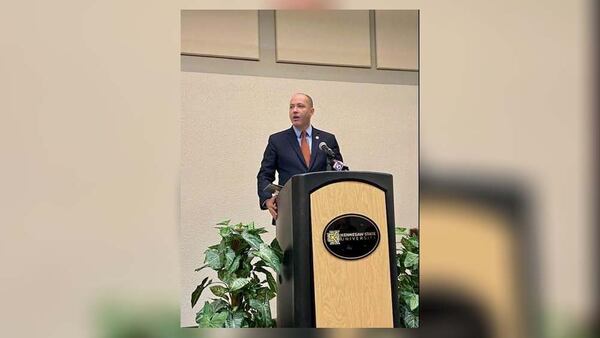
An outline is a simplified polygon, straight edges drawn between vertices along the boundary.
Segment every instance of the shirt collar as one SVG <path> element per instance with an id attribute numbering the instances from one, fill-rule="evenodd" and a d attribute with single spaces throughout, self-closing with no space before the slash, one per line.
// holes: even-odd
<path id="1" fill-rule="evenodd" d="M 310 138 L 312 137 L 312 125 L 308 125 L 310 126 L 306 129 L 307 137 Z M 297 128 L 294 126 L 292 126 L 296 135 L 297 138 L 299 138 L 301 134 L 301 130 Z"/>

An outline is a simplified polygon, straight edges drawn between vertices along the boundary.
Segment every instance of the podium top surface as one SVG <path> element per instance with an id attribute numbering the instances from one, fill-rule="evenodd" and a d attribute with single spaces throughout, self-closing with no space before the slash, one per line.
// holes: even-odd
<path id="1" fill-rule="evenodd" d="M 297 177 L 297 178 L 311 179 L 320 177 L 324 178 L 335 179 L 339 178 L 344 179 L 350 179 L 354 178 L 361 179 L 369 179 L 386 177 L 387 178 L 392 178 L 392 175 L 388 173 L 377 172 L 363 171 L 322 171 L 318 172 L 314 172 L 299 174 L 292 176 L 292 178 Z"/>
<path id="2" fill-rule="evenodd" d="M 387 173 L 364 171 L 321 171 L 319 172 L 315 172 L 299 174 L 292 176 L 284 186 L 284 190 L 288 190 L 291 185 L 301 185 L 310 190 L 331 183 L 349 180 L 366 182 L 379 187 L 384 190 L 388 190 L 392 188 L 393 182 L 392 184 L 393 177 L 391 174 Z"/>
<path id="3" fill-rule="evenodd" d="M 299 174 L 292 176 L 299 176 L 304 177 L 317 176 L 326 174 L 335 175 L 354 176 L 354 175 L 358 176 L 369 175 L 381 175 L 392 176 L 391 174 L 387 173 L 378 172 L 364 171 L 320 171 L 318 172 L 312 172 Z"/>

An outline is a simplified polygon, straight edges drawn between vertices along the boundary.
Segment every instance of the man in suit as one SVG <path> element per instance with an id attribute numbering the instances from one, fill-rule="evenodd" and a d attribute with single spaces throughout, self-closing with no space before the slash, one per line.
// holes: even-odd
<path id="1" fill-rule="evenodd" d="M 333 151 L 337 160 L 343 161 L 338 144 L 333 134 L 315 128 L 309 123 L 314 113 L 313 101 L 311 97 L 302 93 L 292 95 L 289 106 L 289 117 L 292 124 L 290 128 L 270 136 L 263 157 L 257 177 L 258 192 L 260 207 L 264 210 L 268 209 L 275 221 L 277 217 L 277 202 L 275 197 L 263 189 L 273 182 L 277 170 L 279 179 L 278 184 L 283 186 L 293 175 L 310 172 L 325 171 L 327 167 L 327 156 L 325 152 L 319 150 L 319 144 L 324 141 Z"/>

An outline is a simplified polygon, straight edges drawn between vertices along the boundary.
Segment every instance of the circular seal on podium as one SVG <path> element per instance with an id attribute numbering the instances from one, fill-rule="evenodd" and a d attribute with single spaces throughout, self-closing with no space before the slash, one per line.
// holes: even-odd
<path id="1" fill-rule="evenodd" d="M 344 214 L 335 218 L 328 223 L 323 232 L 323 242 L 326 249 L 333 255 L 341 259 L 352 260 L 360 259 L 368 256 L 376 249 L 380 241 L 380 232 L 378 227 L 372 220 L 365 216 L 357 214 Z"/>

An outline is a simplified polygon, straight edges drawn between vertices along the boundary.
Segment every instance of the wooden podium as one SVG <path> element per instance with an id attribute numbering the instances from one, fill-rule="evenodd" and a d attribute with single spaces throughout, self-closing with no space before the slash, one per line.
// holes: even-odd
<path id="1" fill-rule="evenodd" d="M 277 327 L 326 328 L 390 328 L 398 326 L 395 245 L 392 175 L 370 172 L 337 172 L 327 171 L 293 176 L 279 193 L 276 236 L 284 253 L 282 272 L 278 277 L 279 289 L 277 300 Z"/>

